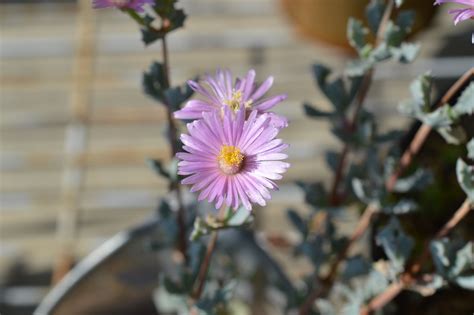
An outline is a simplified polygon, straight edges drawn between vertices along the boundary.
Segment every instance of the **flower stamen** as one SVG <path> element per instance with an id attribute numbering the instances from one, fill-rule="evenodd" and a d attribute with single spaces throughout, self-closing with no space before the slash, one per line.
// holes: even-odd
<path id="1" fill-rule="evenodd" d="M 235 112 L 237 112 L 240 108 L 240 107 L 242 100 L 242 93 L 240 90 L 236 91 L 234 89 L 231 99 L 223 101 L 225 102 L 224 103 L 231 109 Z"/>
<path id="2" fill-rule="evenodd" d="M 222 172 L 228 175 L 232 175 L 237 173 L 241 168 L 243 164 L 244 156 L 238 148 L 234 146 L 223 145 L 218 156 L 218 160 L 219 166 Z"/>

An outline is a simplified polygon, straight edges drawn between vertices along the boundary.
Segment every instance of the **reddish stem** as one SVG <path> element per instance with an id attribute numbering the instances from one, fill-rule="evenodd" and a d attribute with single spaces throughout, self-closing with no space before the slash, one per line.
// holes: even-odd
<path id="1" fill-rule="evenodd" d="M 375 298 L 365 307 L 360 310 L 360 315 L 368 315 L 374 310 L 379 309 L 385 305 L 394 298 L 402 291 L 405 286 L 404 282 L 398 281 L 393 283 L 385 290 L 383 294 L 379 295 Z"/>
<path id="2" fill-rule="evenodd" d="M 196 302 L 200 297 L 204 288 L 209 267 L 216 245 L 218 237 L 218 231 L 216 230 L 212 232 L 207 248 L 205 256 L 199 270 L 191 297 Z M 225 215 L 226 211 L 226 207 L 223 205 L 219 211 L 218 218 L 220 220 L 224 220 Z"/>
<path id="3" fill-rule="evenodd" d="M 390 177 L 386 184 L 387 191 L 392 191 L 398 179 L 411 163 L 414 157 L 420 150 L 422 146 L 428 137 L 432 129 L 429 125 L 423 124 L 418 130 L 413 139 L 408 147 L 404 152 L 396 169 Z M 464 73 L 450 88 L 443 96 L 434 108 L 438 108 L 450 102 L 451 100 L 468 81 L 471 80 L 474 75 L 474 67 Z"/>
<path id="4" fill-rule="evenodd" d="M 311 292 L 307 299 L 300 309 L 300 315 L 304 315 L 308 313 L 317 298 L 325 294 L 331 289 L 337 274 L 338 268 L 347 255 L 354 242 L 358 240 L 369 226 L 373 217 L 377 210 L 373 205 L 369 205 L 364 211 L 358 223 L 356 228 L 349 241 L 339 254 L 331 266 L 328 275 L 323 281 L 327 289 L 324 290 L 319 288 L 315 291 Z M 387 191 L 391 192 L 393 189 L 397 180 L 411 163 L 414 156 L 418 153 L 431 131 L 431 127 L 426 125 L 422 125 L 415 136 L 407 149 L 404 153 L 395 172 L 390 177 L 386 183 Z M 349 153 L 349 146 L 346 144 L 343 149 L 332 188 L 331 193 L 331 204 L 336 205 L 340 202 L 339 198 L 338 189 L 339 182 L 342 180 L 347 157 Z M 474 68 L 471 68 L 449 89 L 435 107 L 441 106 L 449 102 L 459 91 L 474 74 Z M 362 107 L 363 102 L 368 89 L 363 82 L 362 91 L 360 94 L 353 119 L 357 119 L 357 115 Z M 390 15 L 386 10 L 383 18 L 388 20 Z M 379 31 L 384 29 L 386 23 L 382 22 Z M 352 129 L 357 126 L 352 123 L 356 120 L 351 120 Z M 369 85 L 372 78 L 373 72 L 368 80 Z M 394 293 L 396 291 L 390 291 L 387 295 Z M 385 297 L 376 302 L 384 301 Z M 315 281 L 320 280 L 318 276 Z M 459 223 L 455 221 L 454 225 Z M 458 220 L 462 219 L 462 215 Z"/>
<path id="5" fill-rule="evenodd" d="M 330 270 L 326 278 L 331 284 L 335 280 L 339 266 L 346 257 L 355 242 L 363 236 L 368 228 L 371 222 L 374 215 L 378 210 L 377 206 L 370 204 L 359 219 L 356 227 L 353 233 L 344 247 L 339 253 L 334 263 L 331 265 Z"/>
<path id="6" fill-rule="evenodd" d="M 382 309 L 387 304 L 391 301 L 405 288 L 410 286 L 416 281 L 417 277 L 416 277 L 424 263 L 429 257 L 429 246 L 430 242 L 426 242 L 424 249 L 418 260 L 412 266 L 409 270 L 400 276 L 401 281 L 398 281 L 392 284 L 384 291 L 372 299 L 367 306 L 362 308 L 360 314 L 363 315 L 368 315 L 375 311 Z M 434 239 L 445 237 L 469 212 L 470 210 L 474 209 L 472 202 L 467 199 L 458 209 L 451 218 L 435 235 Z"/>
<path id="7" fill-rule="evenodd" d="M 353 133 L 357 128 L 358 117 L 365 101 L 368 92 L 371 85 L 375 69 L 371 68 L 364 75 L 356 101 L 355 109 L 348 125 L 348 130 Z M 330 195 L 331 197 L 331 204 L 336 206 L 340 203 L 339 188 L 340 183 L 343 178 L 346 162 L 350 147 L 348 143 L 345 143 L 338 165 L 332 186 Z M 393 10 L 393 1 L 389 0 L 376 35 L 375 48 L 383 41 L 383 36 L 388 21 Z"/>
<path id="8" fill-rule="evenodd" d="M 181 191 L 181 187 L 180 182 L 176 181 L 171 183 L 170 190 L 176 192 L 176 196 L 178 207 L 177 216 L 178 230 L 179 228 L 178 239 L 178 244 L 179 250 L 186 261 L 187 257 L 187 247 L 185 213 L 184 204 Z M 177 146 L 178 133 L 177 129 L 170 106 L 166 103 L 167 112 L 168 130 L 168 134 L 171 151 L 171 159 L 174 158 L 179 149 Z M 171 85 L 169 60 L 166 36 L 163 36 L 162 41 L 162 51 L 165 79 L 165 84 L 167 88 Z M 165 23 L 165 19 L 163 23 Z"/>
<path id="9" fill-rule="evenodd" d="M 198 275 L 196 280 L 196 284 L 191 296 L 195 301 L 199 299 L 201 295 L 204 288 L 212 256 L 217 243 L 218 233 L 217 231 L 213 231 L 210 238 L 207 248 L 205 256 L 199 270 Z"/>
<path id="10" fill-rule="evenodd" d="M 340 264 L 344 259 L 352 245 L 364 232 L 370 224 L 373 214 L 370 205 L 361 218 L 357 228 L 350 240 L 332 264 L 328 275 L 323 282 L 325 289 L 319 288 L 309 294 L 307 298 L 300 308 L 299 314 L 304 315 L 308 314 L 317 298 L 325 294 L 330 291 L 333 285 L 337 270 Z M 365 73 L 359 92 L 357 96 L 355 108 L 349 124 L 349 130 L 354 131 L 357 127 L 357 120 L 364 103 L 373 78 L 374 72 L 373 68 Z M 341 154 L 334 179 L 330 195 L 331 204 L 336 206 L 340 203 L 339 190 L 340 183 L 344 177 L 344 174 L 347 158 L 350 152 L 350 146 L 346 143 Z M 378 46 L 383 40 L 383 36 L 385 29 L 393 10 L 393 0 L 389 0 L 380 23 L 376 36 L 375 46 Z M 319 282 L 320 278 L 318 274 L 314 280 L 315 284 Z"/>
<path id="11" fill-rule="evenodd" d="M 432 128 L 427 125 L 421 125 L 412 141 L 404 153 L 396 170 L 385 184 L 388 191 L 392 190 L 398 178 L 411 163 L 414 157 L 419 151 L 426 140 Z M 453 216 L 438 232 L 435 236 L 435 239 L 445 237 L 469 212 L 474 207 L 467 199 Z M 361 314 L 367 315 L 371 312 L 382 308 L 399 294 L 404 287 L 403 285 L 397 292 L 390 289 L 390 287 L 376 297 L 365 307 L 361 310 Z M 474 67 L 465 72 L 450 88 L 436 105 L 435 109 L 450 102 L 451 100 L 459 91 L 474 75 Z M 429 242 L 426 242 L 421 255 L 417 262 L 413 263 L 409 271 L 400 276 L 413 280 L 405 281 L 405 286 L 410 285 L 414 280 L 412 275 L 417 274 L 421 269 L 424 263 L 429 257 Z"/>

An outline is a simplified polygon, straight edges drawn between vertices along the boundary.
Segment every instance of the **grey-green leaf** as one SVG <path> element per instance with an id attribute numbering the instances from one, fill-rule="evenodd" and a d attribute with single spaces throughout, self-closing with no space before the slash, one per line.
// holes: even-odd
<path id="1" fill-rule="evenodd" d="M 162 199 L 158 208 L 158 212 L 161 218 L 168 218 L 171 216 L 172 212 L 172 210 L 169 204 L 166 200 Z"/>
<path id="2" fill-rule="evenodd" d="M 397 272 L 401 272 L 404 268 L 404 266 L 410 255 L 414 245 L 414 242 L 412 238 L 405 234 L 398 219 L 396 217 L 392 217 L 387 225 L 380 231 L 378 233 L 376 237 L 376 243 L 384 248 L 386 254 L 390 260 L 394 268 Z"/>
<path id="3" fill-rule="evenodd" d="M 464 271 L 468 271 L 472 266 L 474 262 L 474 247 L 473 242 L 468 242 L 456 252 L 455 259 L 450 270 L 451 276 L 456 277 L 463 275 Z"/>
<path id="4" fill-rule="evenodd" d="M 227 226 L 236 227 L 241 226 L 245 224 L 247 224 L 251 222 L 253 217 L 252 216 L 253 213 L 244 207 L 241 207 L 234 211 L 234 212 L 230 218 L 226 223 Z"/>
<path id="5" fill-rule="evenodd" d="M 429 170 L 419 169 L 411 175 L 398 179 L 394 187 L 393 186 L 393 191 L 399 193 L 405 193 L 415 189 L 416 190 L 421 190 L 433 182 L 433 175 Z"/>
<path id="6" fill-rule="evenodd" d="M 389 20 L 386 25 L 385 31 L 383 35 L 384 41 L 388 46 L 392 46 L 396 47 L 400 46 L 406 34 L 405 33 L 400 27 Z"/>
<path id="7" fill-rule="evenodd" d="M 432 77 L 430 73 L 425 73 L 412 82 L 410 86 L 410 90 L 413 98 L 421 108 L 425 111 L 429 110 L 430 104 L 430 95 L 432 84 Z"/>
<path id="8" fill-rule="evenodd" d="M 419 115 L 418 118 L 427 124 L 435 128 L 443 128 L 448 127 L 458 120 L 458 116 L 448 104 L 439 108 L 432 112 L 423 115 Z"/>
<path id="9" fill-rule="evenodd" d="M 406 33 L 409 33 L 411 30 L 415 20 L 415 12 L 411 10 L 403 10 L 398 14 L 396 19 L 396 23 L 400 28 L 402 30 Z"/>
<path id="10" fill-rule="evenodd" d="M 319 64 L 315 64 L 313 67 L 313 73 L 317 83 L 319 87 L 323 93 L 330 101 L 336 110 L 341 113 L 345 111 L 350 102 L 349 96 L 345 89 L 344 83 L 342 78 L 338 78 L 331 82 L 327 82 L 327 78 L 331 72 L 328 68 L 323 65 Z"/>
<path id="11" fill-rule="evenodd" d="M 376 34 L 378 30 L 380 23 L 382 19 L 385 7 L 383 1 L 379 0 L 372 0 L 366 8 L 365 12 L 368 23 L 369 26 L 373 34 Z"/>
<path id="12" fill-rule="evenodd" d="M 182 86 L 172 87 L 167 89 L 164 91 L 164 95 L 166 102 L 166 104 L 170 107 L 171 111 L 176 111 L 180 109 L 182 103 L 189 99 L 193 94 L 194 92 L 186 83 Z"/>
<path id="13" fill-rule="evenodd" d="M 408 199 L 402 199 L 395 204 L 389 207 L 386 207 L 383 209 L 385 213 L 393 214 L 398 215 L 410 213 L 415 211 L 418 209 L 418 205 L 415 201 Z"/>
<path id="14" fill-rule="evenodd" d="M 421 45 L 416 43 L 407 43 L 403 42 L 400 46 L 401 47 L 393 47 L 389 50 L 395 59 L 402 63 L 409 63 L 413 62 L 416 58 L 420 50 Z"/>
<path id="15" fill-rule="evenodd" d="M 474 112 L 474 82 L 472 82 L 467 86 L 469 87 L 465 88 L 458 100 L 456 104 L 453 106 L 453 110 L 460 115 L 466 114 L 471 116 Z"/>
<path id="16" fill-rule="evenodd" d="M 319 118 L 323 118 L 332 117 L 333 115 L 333 113 L 324 111 L 322 111 L 314 107 L 307 103 L 304 103 L 303 105 L 306 116 L 310 117 Z"/>
<path id="17" fill-rule="evenodd" d="M 310 183 L 306 183 L 301 181 L 297 181 L 296 184 L 304 191 L 305 195 L 305 202 L 311 205 L 316 208 L 323 207 L 327 205 L 327 195 L 324 186 L 320 182 Z"/>
<path id="18" fill-rule="evenodd" d="M 162 313 L 186 314 L 188 308 L 186 303 L 186 299 L 182 296 L 173 294 L 167 291 L 163 283 L 162 285 L 154 291 L 153 296 L 154 300 L 159 312 Z"/>
<path id="19" fill-rule="evenodd" d="M 170 178 L 170 175 L 168 171 L 163 165 L 161 161 L 156 159 L 147 159 L 147 163 L 150 167 L 152 169 L 156 172 L 155 173 L 161 176 L 166 178 Z"/>
<path id="20" fill-rule="evenodd" d="M 288 209 L 287 212 L 288 219 L 292 222 L 293 226 L 298 229 L 299 232 L 304 236 L 306 236 L 308 231 L 307 228 L 306 224 L 299 214 L 294 210 L 292 209 Z"/>
<path id="21" fill-rule="evenodd" d="M 148 71 L 143 74 L 142 84 L 145 93 L 159 102 L 164 103 L 164 94 L 163 96 L 164 91 L 167 87 L 166 85 L 165 70 L 163 64 L 158 62 L 153 62 Z"/>
<path id="22" fill-rule="evenodd" d="M 365 258 L 360 255 L 356 255 L 358 256 L 351 257 L 347 259 L 342 275 L 342 278 L 347 281 L 354 277 L 355 277 L 368 274 L 371 269 L 371 265 L 370 264 Z"/>
<path id="23" fill-rule="evenodd" d="M 338 152 L 329 150 L 325 152 L 325 159 L 326 163 L 330 169 L 334 172 L 336 172 L 339 164 L 341 154 Z"/>
<path id="24" fill-rule="evenodd" d="M 466 141 L 467 136 L 465 131 L 463 127 L 458 125 L 454 125 L 452 126 L 448 126 L 438 127 L 437 129 L 438 133 L 442 136 L 447 143 L 455 145 L 458 145 Z"/>
<path id="25" fill-rule="evenodd" d="M 474 275 L 469 275 L 471 276 L 460 276 L 455 279 L 455 283 L 461 287 L 468 290 L 474 290 Z"/>
<path id="26" fill-rule="evenodd" d="M 367 43 L 366 40 L 366 36 L 368 33 L 368 29 L 363 26 L 362 22 L 358 20 L 353 18 L 349 18 L 347 28 L 347 34 L 348 40 L 351 46 L 353 47 L 360 53 Z"/>
<path id="27" fill-rule="evenodd" d="M 467 165 L 462 159 L 458 159 L 457 161 L 456 168 L 457 179 L 461 187 L 467 195 L 467 196 L 470 200 L 474 202 L 474 166 Z"/>
<path id="28" fill-rule="evenodd" d="M 357 77 L 362 76 L 373 67 L 374 63 L 374 61 L 369 59 L 370 60 L 362 59 L 356 59 L 348 62 L 346 66 L 345 73 L 350 77 Z"/>
<path id="29" fill-rule="evenodd" d="M 357 198 L 361 201 L 366 204 L 371 204 L 380 205 L 384 196 L 385 192 L 383 185 L 380 185 L 379 181 L 373 178 L 369 180 L 363 180 L 359 178 L 353 177 L 351 182 L 353 191 Z"/>
<path id="30" fill-rule="evenodd" d="M 474 138 L 473 138 L 468 142 L 467 147 L 468 155 L 469 159 L 474 160 Z"/>
<path id="31" fill-rule="evenodd" d="M 404 2 L 404 0 L 394 0 L 395 2 L 395 4 L 397 7 L 398 8 L 402 6 Z M 392 0 L 388 0 L 390 1 Z"/>
<path id="32" fill-rule="evenodd" d="M 457 277 L 471 276 L 471 268 L 474 258 L 473 243 L 471 242 L 463 243 L 458 240 L 452 241 L 446 238 L 442 238 L 444 239 L 432 241 L 430 245 L 430 249 L 437 272 L 449 281 L 453 281 L 456 282 Z"/>

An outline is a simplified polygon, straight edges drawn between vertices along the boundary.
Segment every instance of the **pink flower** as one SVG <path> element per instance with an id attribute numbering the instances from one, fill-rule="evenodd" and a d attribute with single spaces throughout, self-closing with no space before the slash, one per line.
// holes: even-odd
<path id="1" fill-rule="evenodd" d="M 98 8 L 103 8 L 114 7 L 120 9 L 131 9 L 138 12 L 143 12 L 143 6 L 147 4 L 151 4 L 150 5 L 154 4 L 154 0 L 92 0 L 93 6 L 93 8 L 97 9 Z"/>
<path id="2" fill-rule="evenodd" d="M 290 165 L 282 161 L 288 156 L 281 152 L 289 146 L 279 139 L 275 139 L 280 129 L 271 125 L 271 116 L 267 114 L 258 115 L 257 110 L 250 111 L 247 121 L 244 106 L 235 112 L 229 107 L 225 107 L 222 113 L 218 111 L 204 111 L 201 119 L 193 121 L 187 125 L 189 134 L 182 134 L 181 138 L 185 152 L 177 153 L 177 157 L 180 161 L 178 165 L 178 174 L 186 176 L 181 183 L 192 185 L 191 192 L 201 191 L 197 200 L 206 199 L 210 202 L 215 202 L 216 208 L 220 208 L 223 204 L 236 209 L 242 204 L 250 211 L 254 202 L 262 206 L 271 198 L 269 190 L 278 189 L 273 180 L 279 180 Z"/>
<path id="3" fill-rule="evenodd" d="M 260 113 L 267 113 L 271 119 L 271 124 L 276 127 L 281 128 L 287 127 L 288 123 L 287 119 L 274 113 L 268 111 L 276 105 L 286 99 L 286 95 L 284 94 L 266 98 L 261 98 L 266 94 L 273 84 L 273 77 L 268 77 L 258 88 L 255 83 L 255 70 L 250 70 L 245 78 L 238 78 L 233 83 L 232 73 L 228 70 L 217 70 L 215 77 L 206 74 L 205 80 L 200 84 L 194 81 L 188 81 L 188 85 L 203 97 L 202 101 L 196 99 L 188 101 L 184 108 L 174 113 L 174 116 L 179 119 L 201 119 L 203 112 L 220 111 L 225 107 L 232 109 L 236 113 L 243 105 L 248 113 L 252 110 L 256 110 Z"/>
<path id="4" fill-rule="evenodd" d="M 463 8 L 450 10 L 447 12 L 454 15 L 454 24 L 456 25 L 460 22 L 474 17 L 474 0 L 436 0 L 434 4 L 437 5 L 450 2 L 468 6 L 467 8 Z"/>

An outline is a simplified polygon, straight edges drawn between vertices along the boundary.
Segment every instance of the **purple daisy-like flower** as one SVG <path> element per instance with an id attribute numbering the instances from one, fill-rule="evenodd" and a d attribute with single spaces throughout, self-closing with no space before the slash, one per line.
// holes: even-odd
<path id="1" fill-rule="evenodd" d="M 266 98 L 262 98 L 269 90 L 273 84 L 273 77 L 268 77 L 259 87 L 255 83 L 255 71 L 251 69 L 244 78 L 238 78 L 233 83 L 232 73 L 228 70 L 217 70 L 215 76 L 206 75 L 201 84 L 191 80 L 187 84 L 196 92 L 203 96 L 203 100 L 194 99 L 187 102 L 184 108 L 174 113 L 175 117 L 179 119 L 197 119 L 201 118 L 203 113 L 218 110 L 227 107 L 231 109 L 236 113 L 243 105 L 248 113 L 252 110 L 256 110 L 260 113 L 267 113 L 271 119 L 271 124 L 278 128 L 283 128 L 288 126 L 288 120 L 284 117 L 268 111 L 276 105 L 286 99 L 287 95 L 283 94 Z"/>
<path id="2" fill-rule="evenodd" d="M 197 200 L 207 199 L 210 203 L 214 202 L 217 209 L 224 204 L 237 210 L 241 203 L 246 209 L 251 210 L 254 202 L 264 207 L 266 200 L 271 198 L 269 190 L 278 189 L 273 180 L 279 180 L 290 165 L 282 161 L 288 156 L 281 152 L 289 146 L 276 137 L 280 130 L 271 124 L 271 117 L 267 114 L 258 115 L 256 110 L 251 111 L 246 121 L 245 109 L 243 107 L 235 113 L 229 107 L 225 107 L 222 114 L 218 111 L 204 112 L 201 119 L 193 121 L 187 125 L 189 134 L 182 134 L 181 138 L 185 152 L 177 153 L 177 159 L 182 160 L 178 164 L 178 174 L 187 176 L 181 183 L 192 185 L 191 192 L 201 191 Z"/>
<path id="3" fill-rule="evenodd" d="M 143 6 L 147 4 L 153 5 L 154 1 L 155 0 L 93 0 L 92 3 L 93 3 L 93 7 L 94 9 L 103 8 L 113 7 L 121 9 L 131 9 L 138 12 L 143 12 Z"/>
<path id="4" fill-rule="evenodd" d="M 447 12 L 454 15 L 454 24 L 457 25 L 458 23 L 468 19 L 474 18 L 474 0 L 436 0 L 434 4 L 437 5 L 450 2 L 468 6 L 467 8 L 463 8 L 450 10 Z"/>

